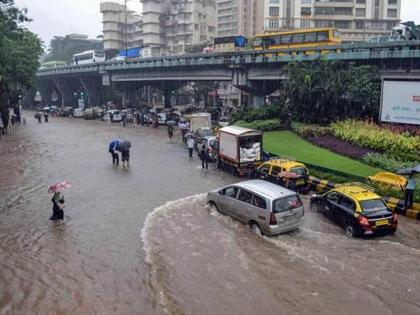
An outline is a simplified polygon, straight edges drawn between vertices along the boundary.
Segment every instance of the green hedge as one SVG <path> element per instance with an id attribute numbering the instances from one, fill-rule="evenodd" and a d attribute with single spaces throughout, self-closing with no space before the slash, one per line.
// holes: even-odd
<path id="1" fill-rule="evenodd" d="M 406 162 L 401 159 L 391 156 L 387 154 L 371 153 L 367 153 L 363 158 L 363 162 L 371 166 L 377 167 L 391 172 L 396 172 L 398 169 L 405 168 L 415 167 L 417 164 L 417 162 Z"/>
<path id="2" fill-rule="evenodd" d="M 292 122 L 291 125 L 291 129 L 297 133 L 299 135 L 303 137 L 319 137 L 323 136 L 330 135 L 332 132 L 331 128 L 327 126 L 322 126 L 314 124 L 306 124 L 298 122 Z"/>
<path id="3" fill-rule="evenodd" d="M 408 134 L 401 134 L 395 133 L 387 129 L 384 129 L 374 123 L 356 120 L 347 120 L 339 122 L 333 123 L 332 122 L 331 127 L 334 135 L 339 138 L 348 141 L 357 145 L 377 150 L 384 151 L 414 153 L 420 151 L 420 137 L 411 136 Z"/>
<path id="4" fill-rule="evenodd" d="M 277 119 L 272 119 L 270 120 L 257 120 L 252 122 L 240 121 L 235 122 L 234 125 L 241 127 L 254 129 L 262 131 L 269 131 L 278 130 L 282 128 L 282 127 L 279 120 Z"/>

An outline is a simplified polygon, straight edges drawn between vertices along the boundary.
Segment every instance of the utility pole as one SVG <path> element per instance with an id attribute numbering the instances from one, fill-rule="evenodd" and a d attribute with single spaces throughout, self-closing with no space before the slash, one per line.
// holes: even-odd
<path id="1" fill-rule="evenodd" d="M 125 20 L 125 60 L 127 60 L 128 56 L 128 51 L 127 53 L 128 47 L 128 34 L 127 17 L 127 1 L 129 0 L 124 0 Z"/>

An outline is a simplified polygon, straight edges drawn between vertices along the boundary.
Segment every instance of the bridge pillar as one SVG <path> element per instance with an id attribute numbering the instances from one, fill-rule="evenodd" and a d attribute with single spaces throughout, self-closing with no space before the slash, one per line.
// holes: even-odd
<path id="1" fill-rule="evenodd" d="M 85 89 L 81 85 L 80 80 L 75 78 L 54 78 L 54 82 L 61 96 L 61 106 L 65 106 L 78 107 L 78 96 L 80 91 Z"/>
<path id="2" fill-rule="evenodd" d="M 52 100 L 52 96 L 54 89 L 54 85 L 53 81 L 49 80 L 38 80 L 36 85 L 38 90 L 41 95 L 42 101 L 44 105 L 50 105 L 50 104 Z"/>
<path id="3" fill-rule="evenodd" d="M 81 85 L 86 93 L 87 97 L 87 106 L 98 106 L 103 104 L 103 94 L 102 81 L 102 77 L 93 76 L 91 77 L 82 77 L 79 79 Z"/>

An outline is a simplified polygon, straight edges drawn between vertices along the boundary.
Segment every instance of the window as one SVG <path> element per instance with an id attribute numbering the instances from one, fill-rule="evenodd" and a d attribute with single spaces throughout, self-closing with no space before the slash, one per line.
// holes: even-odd
<path id="1" fill-rule="evenodd" d="M 276 176 L 281 172 L 281 168 L 277 166 L 273 166 L 272 169 L 271 174 L 274 176 Z"/>
<path id="2" fill-rule="evenodd" d="M 369 200 L 361 201 L 360 203 L 362 210 L 362 212 L 372 212 L 387 209 L 387 207 L 383 200 L 381 199 L 371 199 L 373 200 Z"/>
<path id="3" fill-rule="evenodd" d="M 336 192 L 332 192 L 326 195 L 326 199 L 331 202 L 336 202 L 334 203 L 338 202 L 340 195 Z"/>
<path id="4" fill-rule="evenodd" d="M 275 19 L 277 20 L 270 20 L 269 23 L 269 28 L 272 29 L 278 29 L 279 27 L 279 20 Z"/>
<path id="5" fill-rule="evenodd" d="M 272 16 L 279 16 L 279 7 L 269 7 L 269 15 Z"/>
<path id="6" fill-rule="evenodd" d="M 281 44 L 290 44 L 291 39 L 291 35 L 282 35 L 280 39 Z"/>
<path id="7" fill-rule="evenodd" d="M 301 14 L 302 16 L 306 16 L 311 15 L 312 12 L 310 7 L 302 7 L 301 10 Z"/>
<path id="8" fill-rule="evenodd" d="M 395 18 L 397 15 L 397 9 L 388 9 L 387 12 L 387 16 L 390 18 Z"/>
<path id="9" fill-rule="evenodd" d="M 355 24 L 355 28 L 359 30 L 361 30 L 365 28 L 365 21 L 356 21 Z"/>
<path id="10" fill-rule="evenodd" d="M 223 193 L 225 197 L 235 198 L 237 194 L 238 190 L 238 188 L 236 187 L 229 187 L 225 189 L 224 189 Z"/>
<path id="11" fill-rule="evenodd" d="M 245 190 L 241 189 L 239 194 L 238 199 L 239 200 L 246 203 L 252 204 L 252 200 L 253 198 L 252 193 L 249 192 Z"/>
<path id="12" fill-rule="evenodd" d="M 304 176 L 302 175 L 306 175 L 307 172 L 305 168 L 303 167 L 295 167 L 290 169 L 291 172 L 297 175 Z M 308 35 L 312 35 L 310 37 L 311 40 L 309 41 L 315 41 L 316 39 L 316 33 L 309 33 L 305 35 L 305 42 L 306 40 L 307 42 L 306 37 L 307 39 Z M 313 38 L 312 36 L 313 34 Z"/>
<path id="13" fill-rule="evenodd" d="M 317 40 L 320 41 L 324 41 L 328 40 L 328 32 L 319 32 L 317 35 Z"/>
<path id="14" fill-rule="evenodd" d="M 269 164 L 265 164 L 263 165 L 259 168 L 259 172 L 263 173 L 264 174 L 268 174 L 269 172 L 270 166 Z"/>
<path id="15" fill-rule="evenodd" d="M 342 197 L 339 203 L 342 206 L 347 209 L 350 209 L 355 210 L 355 206 L 353 201 L 350 199 L 346 197 Z"/>
<path id="16" fill-rule="evenodd" d="M 397 4 L 397 0 L 388 0 L 388 4 L 390 5 L 395 4 Z"/>
<path id="17" fill-rule="evenodd" d="M 296 43 L 302 43 L 304 38 L 304 34 L 293 34 L 292 37 L 292 43 L 298 44 Z"/>
<path id="18" fill-rule="evenodd" d="M 310 28 L 310 20 L 302 19 L 301 22 L 301 28 Z"/>
<path id="19" fill-rule="evenodd" d="M 294 196 L 291 196 L 279 199 L 273 201 L 273 212 L 276 213 L 292 210 L 302 206 L 302 202 L 301 201 L 297 195 L 292 195 Z"/>
<path id="20" fill-rule="evenodd" d="M 365 4 L 366 2 L 366 0 L 356 0 L 356 3 L 359 4 Z"/>
<path id="21" fill-rule="evenodd" d="M 366 12 L 365 8 L 356 8 L 355 15 L 357 17 L 364 17 L 366 16 Z"/>
<path id="22" fill-rule="evenodd" d="M 256 207 L 263 209 L 266 209 L 266 203 L 265 199 L 262 198 L 256 195 L 254 195 L 253 201 L 253 205 Z"/>

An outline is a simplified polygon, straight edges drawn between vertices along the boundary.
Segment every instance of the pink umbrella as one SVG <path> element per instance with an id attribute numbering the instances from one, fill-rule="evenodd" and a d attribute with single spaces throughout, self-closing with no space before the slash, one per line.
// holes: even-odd
<path id="1" fill-rule="evenodd" d="M 53 193 L 60 192 L 65 189 L 71 187 L 70 183 L 68 181 L 64 181 L 60 183 L 57 183 L 49 187 L 48 192 L 49 193 Z"/>

